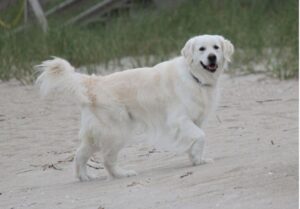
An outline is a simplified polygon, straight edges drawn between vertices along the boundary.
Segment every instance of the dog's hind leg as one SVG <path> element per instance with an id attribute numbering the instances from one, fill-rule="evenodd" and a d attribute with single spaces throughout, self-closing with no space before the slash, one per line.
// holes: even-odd
<path id="1" fill-rule="evenodd" d="M 81 144 L 79 148 L 77 150 L 75 157 L 75 170 L 77 178 L 79 178 L 81 182 L 82 181 L 86 181 L 92 179 L 92 177 L 87 174 L 87 170 L 86 166 L 87 162 L 92 155 L 96 150 L 94 146 L 93 148 L 93 144 L 89 143 L 89 140 L 87 139 L 83 139 Z M 87 137 L 86 135 L 85 137 Z"/>
<path id="2" fill-rule="evenodd" d="M 113 149 L 111 150 L 110 150 L 105 153 L 104 154 L 104 165 L 108 172 L 112 177 L 117 178 L 128 177 L 137 175 L 137 173 L 133 170 L 126 170 L 122 168 L 121 168 L 117 165 L 117 161 L 119 150 L 117 149 Z"/>

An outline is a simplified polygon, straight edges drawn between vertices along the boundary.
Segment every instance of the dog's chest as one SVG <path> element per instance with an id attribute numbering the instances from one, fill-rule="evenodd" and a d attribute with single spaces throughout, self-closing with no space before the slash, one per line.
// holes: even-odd
<path id="1" fill-rule="evenodd" d="M 217 96 L 217 93 L 216 88 L 212 87 L 202 87 L 198 90 L 200 91 L 195 91 L 191 94 L 186 99 L 185 107 L 188 114 L 192 120 L 193 121 L 199 126 L 203 123 L 211 111 L 214 109 Z"/>

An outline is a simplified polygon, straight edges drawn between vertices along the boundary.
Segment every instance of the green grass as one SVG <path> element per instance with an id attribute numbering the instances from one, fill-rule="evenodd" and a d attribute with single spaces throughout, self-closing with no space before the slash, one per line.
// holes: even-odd
<path id="1" fill-rule="evenodd" d="M 67 59 L 77 67 L 86 65 L 91 66 L 130 56 L 139 58 L 156 57 L 156 60 L 145 64 L 150 65 L 165 59 L 174 54 L 178 55 L 185 42 L 191 37 L 200 34 L 220 34 L 232 41 L 236 48 L 236 52 L 233 64 L 229 67 L 234 70 L 230 72 L 254 73 L 258 71 L 256 64 L 260 65 L 263 72 L 282 79 L 298 77 L 298 0 L 222 0 L 191 0 L 175 9 L 167 10 L 157 10 L 153 8 L 138 8 L 132 15 L 125 14 L 114 18 L 104 25 L 100 24 L 83 27 L 75 26 L 62 28 L 60 17 L 50 21 L 50 32 L 44 36 L 39 28 L 35 27 L 21 33 L 13 35 L 7 30 L 0 29 L 0 79 L 5 80 L 12 78 L 22 79 L 34 78 L 33 66 L 52 56 L 59 56 Z M 142 62 L 136 62 L 138 66 Z"/>

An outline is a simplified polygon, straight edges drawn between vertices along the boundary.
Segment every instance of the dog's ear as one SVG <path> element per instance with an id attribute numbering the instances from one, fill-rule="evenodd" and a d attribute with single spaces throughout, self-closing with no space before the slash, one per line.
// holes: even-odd
<path id="1" fill-rule="evenodd" d="M 222 42 L 222 47 L 224 55 L 225 58 L 227 62 L 231 62 L 231 58 L 234 52 L 234 47 L 232 43 L 228 40 L 222 37 L 221 36 Z"/>
<path id="2" fill-rule="evenodd" d="M 194 52 L 194 38 L 192 38 L 188 40 L 183 48 L 182 47 L 181 53 L 183 57 L 187 60 L 190 65 L 193 61 L 192 57 Z"/>

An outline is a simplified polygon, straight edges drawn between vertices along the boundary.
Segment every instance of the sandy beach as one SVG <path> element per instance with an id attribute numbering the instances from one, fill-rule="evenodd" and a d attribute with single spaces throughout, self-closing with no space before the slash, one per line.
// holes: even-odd
<path id="1" fill-rule="evenodd" d="M 221 99 L 216 113 L 212 115 L 205 129 L 207 140 L 204 156 L 215 159 L 213 163 L 192 167 L 187 155 L 180 155 L 155 148 L 144 143 L 139 143 L 128 146 L 121 153 L 119 163 L 125 167 L 137 170 L 139 176 L 121 179 L 109 179 L 107 173 L 103 168 L 101 155 L 97 154 L 89 162 L 89 171 L 98 177 L 91 182 L 80 182 L 73 176 L 73 155 L 79 144 L 78 133 L 79 127 L 80 109 L 74 100 L 57 97 L 44 100 L 40 98 L 37 89 L 31 85 L 25 86 L 16 81 L 0 82 L 0 208 L 7 209 L 113 209 L 232 209 L 298 209 L 298 80 L 281 81 L 261 75 L 235 76 L 223 75 L 221 86 Z"/>

